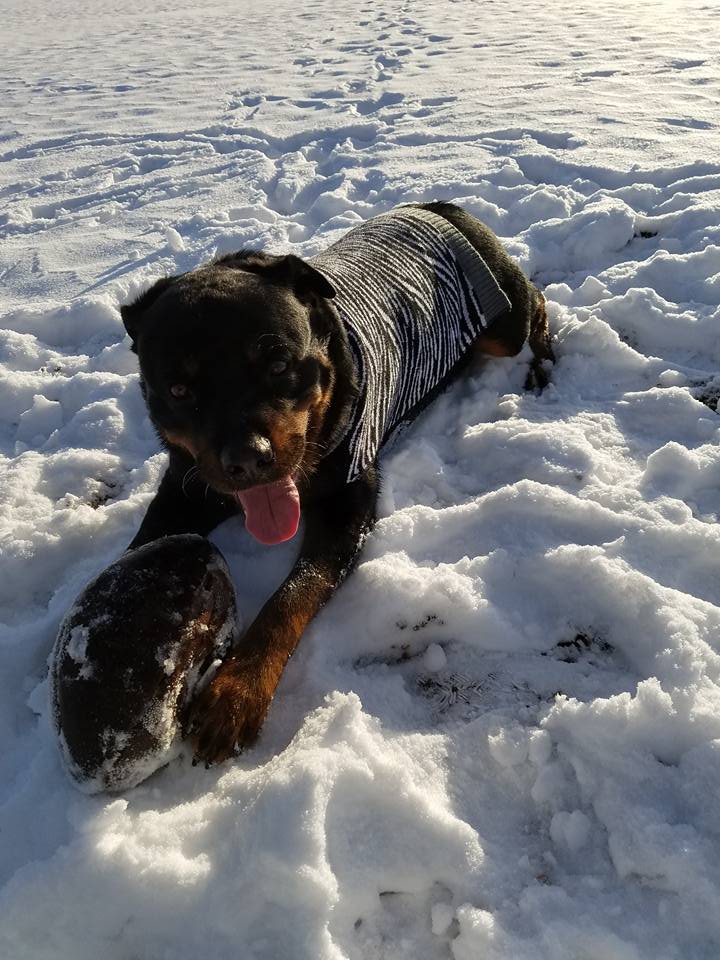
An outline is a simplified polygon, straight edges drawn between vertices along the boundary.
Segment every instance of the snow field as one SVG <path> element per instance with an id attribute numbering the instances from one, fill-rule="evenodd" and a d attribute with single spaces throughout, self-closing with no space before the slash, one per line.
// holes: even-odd
<path id="1" fill-rule="evenodd" d="M 439 3 L 279 4 L 235 18 L 214 4 L 111 7 L 5 3 L 2 16 L 15 41 L 7 54 L 2 136 L 0 287 L 0 614 L 0 958 L 141 960 L 245 957 L 249 960 L 705 960 L 718 955 L 720 669 L 720 188 L 717 35 L 719 10 L 699 1 L 597 5 Z M 400 202 L 443 197 L 461 202 L 497 232 L 547 297 L 558 362 L 542 396 L 523 392 L 526 359 L 490 361 L 440 399 L 386 454 L 380 522 L 353 576 L 311 627 L 285 675 L 258 747 L 235 763 L 205 772 L 185 755 L 123 798 L 81 796 L 64 778 L 47 707 L 46 660 L 61 618 L 83 585 L 120 553 L 133 534 L 165 466 L 143 407 L 117 307 L 158 278 L 246 244 L 312 255 L 354 223 Z M 292 560 L 293 545 L 263 551 L 232 522 L 214 535 L 234 573 L 244 617 L 249 620 Z"/>

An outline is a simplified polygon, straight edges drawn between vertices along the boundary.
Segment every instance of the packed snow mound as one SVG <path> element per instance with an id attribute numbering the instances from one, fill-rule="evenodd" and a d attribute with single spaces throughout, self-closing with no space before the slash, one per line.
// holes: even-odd
<path id="1" fill-rule="evenodd" d="M 9 960 L 196 960 L 382 960 L 715 960 L 720 949 L 720 522 L 720 180 L 718 10 L 702 1 L 617 4 L 605 11 L 589 0 L 480 7 L 470 2 L 274 4 L 234 19 L 218 4 L 57 4 L 7 2 L 2 17 L 8 31 L 0 177 L 0 554 L 0 956 Z M 442 397 L 385 453 L 379 521 L 355 572 L 308 631 L 287 670 L 256 749 L 217 769 L 192 768 L 187 752 L 122 798 L 82 796 L 65 780 L 48 707 L 47 660 L 60 622 L 85 584 L 119 556 L 135 532 L 166 464 L 145 412 L 118 307 L 158 278 L 247 245 L 311 256 L 359 221 L 404 202 L 440 198 L 460 202 L 496 231 L 547 297 L 557 363 L 542 395 L 522 391 L 527 358 L 487 361 Z M 212 537 L 228 560 L 246 623 L 285 574 L 297 545 L 261 548 L 237 519 Z M 83 659 L 82 635 L 70 651 Z"/>

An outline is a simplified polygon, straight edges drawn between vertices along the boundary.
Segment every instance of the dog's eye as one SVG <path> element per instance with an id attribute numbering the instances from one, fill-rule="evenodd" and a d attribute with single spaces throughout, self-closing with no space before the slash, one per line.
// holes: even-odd
<path id="1" fill-rule="evenodd" d="M 284 373 L 288 370 L 289 364 L 286 360 L 281 359 L 277 359 L 270 362 L 268 369 L 270 374 L 274 376 L 278 376 Z"/>
<path id="2" fill-rule="evenodd" d="M 186 384 L 181 383 L 177 383 L 170 386 L 169 391 L 173 398 L 178 399 L 186 399 L 189 395 L 189 390 Z"/>

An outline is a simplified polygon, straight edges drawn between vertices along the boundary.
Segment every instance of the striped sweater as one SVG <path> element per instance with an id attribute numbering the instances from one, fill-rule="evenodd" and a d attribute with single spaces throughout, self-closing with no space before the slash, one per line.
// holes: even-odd
<path id="1" fill-rule="evenodd" d="M 411 419 L 446 383 L 471 344 L 492 321 L 510 310 L 510 302 L 484 261 L 461 232 L 441 216 L 418 206 L 406 205 L 364 222 L 310 262 L 338 291 L 333 302 L 346 329 L 360 389 L 345 431 L 331 442 L 329 453 L 343 444 L 349 456 L 348 483 L 356 479 L 375 461 L 380 449 L 397 427 Z"/>

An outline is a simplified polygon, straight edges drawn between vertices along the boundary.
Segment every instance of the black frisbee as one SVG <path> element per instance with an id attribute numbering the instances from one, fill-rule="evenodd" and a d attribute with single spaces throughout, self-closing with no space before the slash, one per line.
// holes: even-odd
<path id="1" fill-rule="evenodd" d="M 124 554 L 86 587 L 62 622 L 52 655 L 50 675 L 53 717 L 67 771 L 84 792 L 117 791 L 135 786 L 177 754 L 180 745 L 183 712 L 198 682 L 232 642 L 238 626 L 234 590 L 223 556 L 207 539 L 191 535 L 165 537 Z"/>

